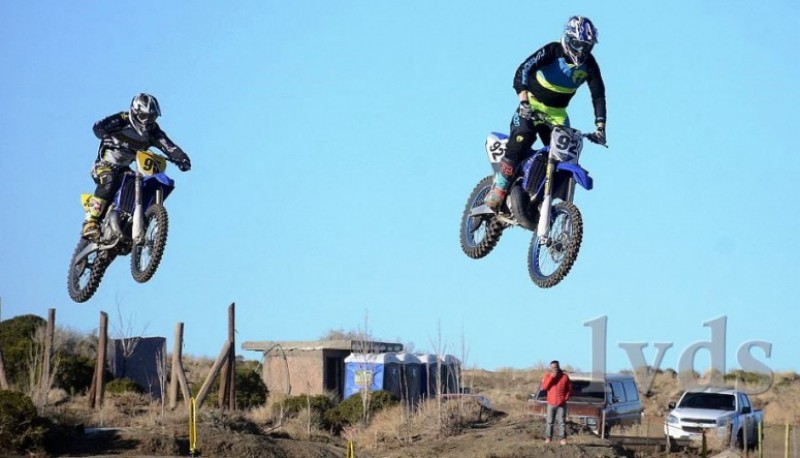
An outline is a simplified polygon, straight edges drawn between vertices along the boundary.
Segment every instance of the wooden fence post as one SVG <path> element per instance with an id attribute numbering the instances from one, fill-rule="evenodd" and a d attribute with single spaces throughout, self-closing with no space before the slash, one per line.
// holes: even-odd
<path id="1" fill-rule="evenodd" d="M 218 374 L 225 359 L 230 349 L 231 345 L 229 341 L 226 341 L 219 356 L 213 365 L 211 370 L 199 391 L 196 398 L 196 403 L 198 407 L 200 407 L 206 396 L 214 379 Z"/>
<path id="2" fill-rule="evenodd" d="M 7 379 L 4 362 L 4 359 L 2 351 L 2 345 L 0 345 L 0 389 L 7 390 L 9 389 L 9 385 Z M 2 307 L 2 300 L 0 297 L 0 312 Z M 0 319 L 0 322 L 2 322 L 2 319 Z"/>
<path id="3" fill-rule="evenodd" d="M 174 335 L 174 339 L 172 361 L 171 373 L 169 389 L 169 407 L 171 410 L 175 409 L 177 405 L 178 387 L 178 372 L 183 370 L 182 366 L 180 362 L 182 358 L 183 330 L 183 323 L 179 322 L 176 326 Z"/>
<path id="4" fill-rule="evenodd" d="M 228 330 L 229 340 L 231 344 L 230 353 L 229 397 L 229 410 L 236 410 L 236 397 L 235 374 L 236 363 L 235 334 L 235 303 L 232 303 L 229 308 L 229 323 Z"/>
<path id="5" fill-rule="evenodd" d="M 102 406 L 104 395 L 104 384 L 105 364 L 107 344 L 108 314 L 101 311 L 100 318 L 99 336 L 97 352 L 97 359 L 95 371 L 95 386 L 94 401 L 92 407 L 95 408 Z"/>
<path id="6" fill-rule="evenodd" d="M 182 361 L 179 361 L 179 366 L 178 379 L 182 394 L 184 398 L 184 404 L 189 408 L 191 404 L 191 395 L 187 380 L 185 375 L 185 371 L 183 366 Z"/>
<path id="7" fill-rule="evenodd" d="M 235 410 L 235 316 L 235 302 L 229 306 L 228 313 L 228 340 L 230 343 L 230 349 L 222 368 L 220 379 L 218 406 L 223 409 Z"/>

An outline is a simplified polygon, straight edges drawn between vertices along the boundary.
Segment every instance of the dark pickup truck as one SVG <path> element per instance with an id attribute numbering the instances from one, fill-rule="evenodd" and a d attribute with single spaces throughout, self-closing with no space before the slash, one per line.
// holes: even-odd
<path id="1" fill-rule="evenodd" d="M 567 404 L 567 417 L 569 421 L 586 426 L 599 435 L 607 436 L 613 426 L 623 426 L 641 423 L 643 408 L 634 376 L 626 374 L 608 374 L 596 376 L 586 373 L 574 373 L 569 375 L 573 385 L 573 392 Z M 544 416 L 546 412 L 546 390 L 542 390 L 540 385 L 535 393 L 530 396 L 528 402 L 528 413 L 539 416 Z"/>

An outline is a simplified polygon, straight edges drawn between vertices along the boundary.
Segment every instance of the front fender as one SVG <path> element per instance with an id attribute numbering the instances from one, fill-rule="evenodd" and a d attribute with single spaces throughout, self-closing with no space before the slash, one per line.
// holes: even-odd
<path id="1" fill-rule="evenodd" d="M 562 163 L 558 163 L 556 170 L 558 171 L 563 170 L 572 173 L 574 180 L 580 185 L 587 190 L 591 190 L 593 187 L 593 180 L 588 171 L 582 168 L 580 165 L 560 162 Z"/>
<path id="2" fill-rule="evenodd" d="M 156 190 L 161 189 L 163 193 L 162 197 L 165 201 L 175 187 L 175 181 L 163 173 L 158 173 L 151 176 L 145 177 L 143 181 L 143 203 L 145 208 L 152 204 Z"/>

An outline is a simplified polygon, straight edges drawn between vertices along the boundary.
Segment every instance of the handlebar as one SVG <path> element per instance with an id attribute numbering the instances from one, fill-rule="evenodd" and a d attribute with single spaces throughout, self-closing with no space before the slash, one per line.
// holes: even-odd
<path id="1" fill-rule="evenodd" d="M 551 130 L 556 127 L 567 128 L 580 132 L 579 130 L 571 127 L 560 125 L 554 124 L 547 119 L 543 113 L 536 111 L 532 113 L 531 119 L 535 122 L 539 122 L 546 125 Z M 608 145 L 605 143 L 601 143 L 595 140 L 594 133 L 585 133 L 581 132 L 582 138 L 587 138 L 591 142 L 598 145 L 608 148 Z"/>

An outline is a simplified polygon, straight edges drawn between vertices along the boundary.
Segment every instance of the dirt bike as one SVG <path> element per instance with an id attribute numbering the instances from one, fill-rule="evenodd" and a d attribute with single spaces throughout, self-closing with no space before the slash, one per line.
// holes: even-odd
<path id="1" fill-rule="evenodd" d="M 493 174 L 480 181 L 471 193 L 462 216 L 460 231 L 461 248 L 468 257 L 478 259 L 488 255 L 497 244 L 504 230 L 509 227 L 520 226 L 534 233 L 528 251 L 528 268 L 530 277 L 537 286 L 547 288 L 554 286 L 565 278 L 576 260 L 582 242 L 583 224 L 581 213 L 573 201 L 576 182 L 589 191 L 593 186 L 593 178 L 578 164 L 584 137 L 594 141 L 595 137 L 566 126 L 555 126 L 542 119 L 537 119 L 552 128 L 551 144 L 537 150 L 533 150 L 519 162 L 512 178 L 512 184 L 503 203 L 496 213 L 483 202 L 493 183 Z M 496 174 L 499 170 L 501 160 L 504 156 L 509 135 L 493 132 L 487 138 L 485 147 L 491 166 Z"/>
<path id="2" fill-rule="evenodd" d="M 131 255 L 131 273 L 135 281 L 144 283 L 153 277 L 163 256 L 168 233 L 168 215 L 163 203 L 174 188 L 174 181 L 165 174 L 166 158 L 150 151 L 138 151 L 136 157 L 136 170 L 126 170 L 119 189 L 103 216 L 100 226 L 99 236 L 91 240 L 81 237 L 70 262 L 68 277 L 68 290 L 70 298 L 79 303 L 89 300 L 96 291 L 107 268 L 117 256 Z M 86 211 L 91 194 L 81 194 L 81 201 Z"/>

